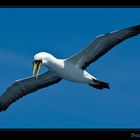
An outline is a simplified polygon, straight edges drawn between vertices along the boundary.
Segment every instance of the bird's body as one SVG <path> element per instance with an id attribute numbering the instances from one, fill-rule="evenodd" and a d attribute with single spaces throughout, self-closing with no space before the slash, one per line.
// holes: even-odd
<path id="1" fill-rule="evenodd" d="M 97 36 L 95 40 L 90 43 L 87 47 L 78 53 L 66 59 L 58 59 L 52 55 L 48 53 L 44 52 L 41 52 L 35 55 L 33 59 L 33 76 L 36 72 L 36 76 L 26 78 L 19 80 L 18 80 L 9 87 L 0 97 L 0 111 L 4 111 L 5 110 L 14 102 L 20 98 L 39 89 L 44 88 L 57 83 L 64 79 L 74 82 L 86 84 L 97 89 L 102 89 L 106 88 L 108 89 L 110 88 L 108 83 L 99 80 L 90 74 L 85 70 L 89 65 L 97 60 L 106 53 L 118 44 L 127 39 L 137 35 L 140 34 L 140 25 L 139 25 L 121 30 L 114 31 L 103 35 Z M 48 70 L 48 71 L 39 75 L 38 76 L 41 65 L 47 66 Z"/>
<path id="2" fill-rule="evenodd" d="M 89 74 L 89 73 L 84 70 L 81 69 L 77 67 L 66 59 L 58 59 L 54 57 L 53 58 L 49 58 L 47 63 L 44 63 L 44 64 L 47 68 L 58 76 L 62 78 L 73 82 L 84 83 L 88 84 L 92 84 L 92 80 L 94 77 Z M 40 53 L 39 54 L 39 55 L 44 54 L 42 55 L 46 55 L 47 58 L 48 53 L 42 52 Z"/>

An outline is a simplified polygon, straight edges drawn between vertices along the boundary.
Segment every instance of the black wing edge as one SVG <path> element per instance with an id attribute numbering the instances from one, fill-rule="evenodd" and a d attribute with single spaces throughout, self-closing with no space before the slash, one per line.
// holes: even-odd
<path id="1" fill-rule="evenodd" d="M 122 42 L 123 41 L 131 37 L 136 36 L 139 34 L 140 34 L 140 25 L 138 25 L 124 29 L 118 31 L 122 31 L 129 30 L 130 32 L 131 33 L 127 35 L 120 39 L 118 39 L 114 42 L 111 43 L 114 43 L 109 45 L 111 46 L 104 49 L 104 50 L 94 57 L 91 61 L 87 62 L 85 62 L 85 64 L 81 67 L 83 70 L 87 68 L 90 64 L 94 62 L 99 58 L 102 56 L 111 49 L 114 47 L 112 46 L 115 46 Z M 110 35 L 113 33 L 109 32 L 111 33 L 107 33 L 104 35 Z"/>
<path id="2" fill-rule="evenodd" d="M 5 111 L 6 111 L 9 106 L 17 100 L 23 97 L 24 96 L 36 91 L 42 88 L 45 88 L 49 86 L 57 83 L 62 80 L 62 78 L 58 78 L 57 80 L 50 82 L 39 85 L 35 88 L 31 88 L 33 89 L 31 90 L 28 92 L 27 93 L 28 89 L 29 88 L 24 88 L 24 87 L 20 89 L 20 87 L 19 82 L 16 82 L 13 84 L 3 93 L 3 95 L 0 96 L 0 112 Z M 10 99 L 5 102 L 4 103 L 1 99 L 2 96 L 4 96 L 4 93 L 5 93 L 12 89 L 13 87 L 16 88 L 14 87 L 18 88 L 19 86 L 20 94 L 16 94 L 18 95 L 16 96 L 15 97 Z"/>

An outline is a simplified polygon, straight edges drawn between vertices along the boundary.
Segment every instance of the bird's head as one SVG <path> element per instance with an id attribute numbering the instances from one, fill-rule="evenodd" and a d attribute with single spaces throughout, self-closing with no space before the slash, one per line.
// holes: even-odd
<path id="1" fill-rule="evenodd" d="M 36 74 L 36 78 L 38 78 L 38 76 L 40 69 L 42 65 L 47 65 L 48 61 L 53 57 L 51 54 L 44 52 L 39 52 L 41 53 L 37 53 L 33 58 L 33 64 L 32 73 L 33 77 L 35 72 Z"/>

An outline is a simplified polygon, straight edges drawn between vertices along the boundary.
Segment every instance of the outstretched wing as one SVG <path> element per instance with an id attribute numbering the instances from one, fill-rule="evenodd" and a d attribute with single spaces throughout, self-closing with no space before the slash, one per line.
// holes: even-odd
<path id="1" fill-rule="evenodd" d="M 67 61 L 70 61 L 78 67 L 84 69 L 86 69 L 88 65 L 94 62 L 106 53 L 115 46 L 125 40 L 129 38 L 137 35 L 140 34 L 140 25 L 136 25 L 138 26 L 135 26 L 121 30 L 116 31 L 102 35 L 96 37 L 96 39 L 88 45 L 88 47 L 83 50 L 79 53 L 69 58 Z"/>
<path id="2" fill-rule="evenodd" d="M 26 95 L 42 88 L 44 88 L 54 84 L 60 81 L 62 79 L 58 77 L 50 71 L 44 73 L 39 75 L 37 80 L 35 77 L 31 77 L 19 80 L 18 80 L 14 83 L 8 88 L 7 89 L 0 97 L 0 111 L 5 111 L 9 106 L 10 105 L 16 101 L 17 100 Z"/>

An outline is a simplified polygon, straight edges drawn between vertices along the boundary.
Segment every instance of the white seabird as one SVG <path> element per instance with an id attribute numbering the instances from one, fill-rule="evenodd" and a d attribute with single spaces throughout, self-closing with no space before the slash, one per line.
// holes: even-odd
<path id="1" fill-rule="evenodd" d="M 0 97 L 0 111 L 4 111 L 14 102 L 20 98 L 26 95 L 42 88 L 44 88 L 57 83 L 63 79 L 64 79 L 75 82 L 87 84 L 95 88 L 99 89 L 110 88 L 108 83 L 101 81 L 97 79 L 86 71 L 85 70 L 89 64 L 93 63 L 94 62 L 106 53 L 115 46 L 125 40 L 129 38 L 137 35 L 140 34 L 140 25 L 139 25 L 121 30 L 104 34 L 104 35 L 97 36 L 95 40 L 90 43 L 87 47 L 77 54 L 69 58 L 65 59 L 58 59 L 54 57 L 54 56 L 50 54 L 45 52 L 41 52 L 35 55 L 33 59 L 33 76 L 36 72 L 36 76 L 31 77 L 19 80 L 18 80 L 9 87 Z M 48 70 L 48 71 L 39 75 L 38 75 L 41 65 L 47 66 Z"/>

